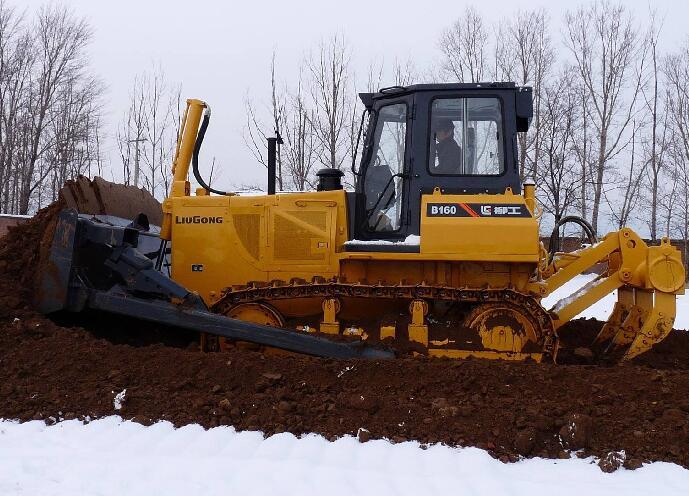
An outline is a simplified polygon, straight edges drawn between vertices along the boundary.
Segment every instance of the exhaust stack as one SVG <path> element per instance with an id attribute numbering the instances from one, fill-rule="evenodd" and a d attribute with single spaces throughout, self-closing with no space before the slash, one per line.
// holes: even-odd
<path id="1" fill-rule="evenodd" d="M 276 130 L 276 136 L 267 138 L 268 144 L 267 166 L 268 170 L 267 193 L 269 195 L 274 195 L 276 192 L 277 157 L 278 149 L 278 145 L 282 145 L 283 141 L 279 133 Z"/>

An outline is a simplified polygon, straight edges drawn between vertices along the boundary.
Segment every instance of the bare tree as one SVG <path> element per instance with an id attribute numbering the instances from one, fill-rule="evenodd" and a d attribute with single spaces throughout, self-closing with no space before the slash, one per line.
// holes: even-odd
<path id="1" fill-rule="evenodd" d="M 668 109 L 667 99 L 663 98 L 663 104 L 662 131 L 659 144 L 660 154 L 659 161 L 662 165 L 658 182 L 659 186 L 657 195 L 658 201 L 657 207 L 658 211 L 658 216 L 662 221 L 663 226 L 662 235 L 671 237 L 674 227 L 673 223 L 677 208 L 676 196 L 679 192 L 681 183 L 680 176 L 677 171 L 677 167 L 673 162 L 671 153 L 673 141 L 672 136 L 673 132 L 672 119 L 671 113 Z M 663 92 L 668 91 L 664 87 Z"/>
<path id="2" fill-rule="evenodd" d="M 439 47 L 444 56 L 442 70 L 447 78 L 460 82 L 479 82 L 483 80 L 486 69 L 486 54 L 489 49 L 488 44 L 489 34 L 483 18 L 474 7 L 467 7 L 461 17 L 456 20 L 453 25 L 442 33 L 439 43 Z"/>
<path id="3" fill-rule="evenodd" d="M 148 78 L 146 114 L 147 118 L 145 122 L 145 141 L 143 145 L 142 163 L 146 169 L 143 178 L 144 187 L 155 196 L 163 197 L 168 194 L 169 185 L 170 169 L 177 140 L 177 129 L 176 124 L 179 120 L 181 87 L 174 88 L 169 85 L 162 70 L 156 68 Z"/>
<path id="4" fill-rule="evenodd" d="M 580 7 L 574 12 L 568 12 L 566 16 L 566 44 L 575 61 L 575 67 L 583 84 L 586 102 L 584 106 L 586 117 L 595 132 L 597 151 L 591 176 L 593 199 L 591 218 L 593 229 L 598 232 L 600 208 L 603 191 L 611 161 L 626 147 L 625 134 L 635 114 L 637 100 L 643 81 L 643 62 L 645 58 L 645 44 L 641 43 L 631 17 L 623 5 L 612 4 L 605 0 L 598 0 L 587 7 Z"/>
<path id="5" fill-rule="evenodd" d="M 25 162 L 22 166 L 19 189 L 19 213 L 28 213 L 30 199 L 35 190 L 40 187 L 51 171 L 51 166 L 40 161 L 46 150 L 56 145 L 54 137 L 46 133 L 53 117 L 50 111 L 55 104 L 61 88 L 81 76 L 86 64 L 84 50 L 91 37 L 91 31 L 85 21 L 74 17 L 67 9 L 50 6 L 40 9 L 33 27 L 36 37 L 35 41 L 37 77 L 33 82 L 31 90 L 31 100 L 28 105 L 31 116 Z"/>
<path id="6" fill-rule="evenodd" d="M 618 230 L 628 224 L 632 213 L 641 201 L 640 194 L 641 186 L 647 167 L 648 163 L 642 160 L 641 164 L 637 164 L 638 160 L 636 147 L 638 139 L 637 135 L 642 126 L 633 120 L 632 124 L 631 147 L 629 158 L 629 167 L 625 170 L 612 170 L 610 175 L 617 176 L 617 180 L 613 182 L 616 186 L 607 191 L 603 189 L 603 194 L 610 210 L 611 217 Z"/>
<path id="7" fill-rule="evenodd" d="M 117 137 L 118 146 L 122 163 L 124 184 L 139 186 L 140 182 L 141 169 L 140 165 L 141 147 L 145 140 L 146 103 L 147 97 L 145 86 L 142 76 L 136 76 L 130 95 L 130 103 L 118 130 Z"/>
<path id="8" fill-rule="evenodd" d="M 52 111 L 56 115 L 51 119 L 48 131 L 53 138 L 54 145 L 46 150 L 41 164 L 50 170 L 51 187 L 49 194 L 43 194 L 42 188 L 36 189 L 39 200 L 47 199 L 51 201 L 56 199 L 57 193 L 66 180 L 82 175 L 90 176 L 102 172 L 99 144 L 100 104 L 97 98 L 102 92 L 102 85 L 98 80 L 92 79 L 78 84 L 72 81 L 58 91 Z"/>
<path id="9" fill-rule="evenodd" d="M 684 242 L 684 256 L 685 264 L 688 259 L 687 244 L 689 240 L 689 85 L 689 44 L 685 44 L 677 53 L 667 56 L 663 62 L 663 72 L 667 81 L 666 92 L 666 112 L 668 116 L 670 129 L 668 143 L 668 149 L 673 175 L 679 178 L 678 192 L 677 199 L 680 206 L 678 210 L 679 218 L 674 222 Z"/>
<path id="10" fill-rule="evenodd" d="M 180 125 L 181 101 L 181 90 L 179 86 L 171 86 L 160 68 L 155 68 L 136 77 L 130 97 L 130 105 L 124 116 L 117 134 L 117 139 L 123 170 L 125 184 L 132 184 L 146 189 L 153 195 L 161 198 L 167 194 L 170 184 L 170 166 L 177 140 L 177 131 Z"/>
<path id="11" fill-rule="evenodd" d="M 507 21 L 503 21 L 497 28 L 495 59 L 495 80 L 515 81 L 519 84 L 533 86 L 534 116 L 529 133 L 520 133 L 518 137 L 520 172 L 522 179 L 527 176 L 538 177 L 538 169 L 541 147 L 540 141 L 542 133 L 541 117 L 542 105 L 542 89 L 550 73 L 555 60 L 555 54 L 549 30 L 550 20 L 544 8 L 532 11 L 519 11 Z"/>
<path id="12" fill-rule="evenodd" d="M 537 182 L 540 202 L 546 213 L 550 213 L 557 223 L 574 204 L 581 189 L 574 161 L 576 157 L 573 151 L 578 115 L 578 96 L 572 84 L 572 71 L 563 74 L 542 89 L 542 138 L 539 142 L 540 149 L 539 153 L 542 157 L 542 166 L 537 169 Z"/>
<path id="13" fill-rule="evenodd" d="M 348 144 L 347 127 L 351 113 L 352 99 L 350 83 L 349 62 L 350 56 L 348 47 L 342 36 L 336 34 L 327 41 L 322 41 L 319 45 L 316 53 L 311 53 L 306 62 L 306 67 L 310 74 L 310 87 L 311 103 L 313 111 L 313 129 L 322 149 L 319 159 L 323 165 L 327 167 L 340 169 L 345 159 L 348 155 Z"/>
<path id="14" fill-rule="evenodd" d="M 656 12 L 651 10 L 650 17 L 650 23 L 647 38 L 650 54 L 651 69 L 650 80 L 650 94 L 642 87 L 642 94 L 645 108 L 650 115 L 651 121 L 650 125 L 651 129 L 650 144 L 647 153 L 647 158 L 650 192 L 650 232 L 651 240 L 656 241 L 658 228 L 659 178 L 663 164 L 663 144 L 659 147 L 658 127 L 659 123 L 659 101 L 660 97 L 659 84 L 659 65 L 658 43 L 662 25 L 658 24 Z"/>
<path id="15" fill-rule="evenodd" d="M 313 111 L 309 108 L 301 77 L 300 78 L 295 92 L 291 97 L 290 108 L 285 123 L 283 137 L 285 142 L 283 148 L 284 158 L 290 178 L 291 184 L 296 190 L 302 191 L 313 185 L 311 178 L 314 167 L 317 162 L 320 149 L 313 126 L 315 119 Z"/>
<path id="16" fill-rule="evenodd" d="M 246 125 L 244 135 L 245 144 L 258 163 L 267 168 L 267 137 L 281 134 L 288 118 L 287 113 L 287 91 L 279 86 L 276 77 L 276 53 L 273 52 L 270 68 L 271 80 L 271 94 L 269 108 L 270 117 L 268 122 L 260 117 L 254 104 L 249 96 L 245 99 L 246 115 Z M 282 154 L 278 153 L 276 159 L 276 174 L 277 186 L 279 190 L 285 190 L 287 186 L 284 176 Z"/>
<path id="17" fill-rule="evenodd" d="M 35 52 L 33 40 L 24 28 L 25 19 L 16 13 L 15 9 L 0 1 L 0 139 L 0 179 L 2 186 L 2 212 L 16 212 L 17 184 L 20 146 L 23 141 L 22 136 L 25 125 L 20 130 L 20 121 L 25 122 L 26 108 L 25 104 L 29 87 Z"/>
<path id="18" fill-rule="evenodd" d="M 90 28 L 84 20 L 76 17 L 68 8 L 53 6 L 40 8 L 33 19 L 18 14 L 4 2 L 0 0 L 0 178 L 2 185 L 0 192 L 0 203 L 4 211 L 26 213 L 54 199 L 63 181 L 101 166 L 99 141 L 101 84 L 89 72 L 85 50 L 91 38 Z"/>

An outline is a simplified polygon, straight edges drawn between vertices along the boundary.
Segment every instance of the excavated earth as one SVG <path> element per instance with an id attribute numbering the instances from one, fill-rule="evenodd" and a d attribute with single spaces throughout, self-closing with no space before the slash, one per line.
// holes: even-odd
<path id="1" fill-rule="evenodd" d="M 177 425 L 196 423 L 209 427 L 229 424 L 240 430 L 262 430 L 266 435 L 286 431 L 298 434 L 316 432 L 330 439 L 354 434 L 363 442 L 376 437 L 401 441 L 482 447 L 504 462 L 532 456 L 555 458 L 595 455 L 602 470 L 611 471 L 622 465 L 631 469 L 651 461 L 670 461 L 689 468 L 689 332 L 675 331 L 658 347 L 629 364 L 608 366 L 584 364 L 561 365 L 419 358 L 402 358 L 392 361 L 339 361 L 289 355 L 269 355 L 238 349 L 224 353 L 206 354 L 199 352 L 195 335 L 123 319 L 95 315 L 57 316 L 51 321 L 31 309 L 40 251 L 51 241 L 51 222 L 60 204 L 42 210 L 32 221 L 14 228 L 0 242 L 0 418 L 25 420 L 38 419 L 51 423 L 64 419 L 91 419 L 114 414 L 146 424 L 165 419 Z M 590 319 L 572 322 L 564 332 L 564 340 L 574 348 L 594 336 L 602 323 Z M 120 410 L 115 407 L 114 397 L 126 389 Z"/>

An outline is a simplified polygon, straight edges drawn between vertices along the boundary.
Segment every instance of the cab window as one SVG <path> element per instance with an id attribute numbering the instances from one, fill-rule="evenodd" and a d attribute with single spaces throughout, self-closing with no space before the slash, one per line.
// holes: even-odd
<path id="1" fill-rule="evenodd" d="M 496 98 L 438 98 L 433 101 L 431 108 L 431 134 L 429 146 L 429 172 L 434 175 L 475 175 L 482 176 L 499 175 L 504 172 L 502 112 L 500 99 Z"/>

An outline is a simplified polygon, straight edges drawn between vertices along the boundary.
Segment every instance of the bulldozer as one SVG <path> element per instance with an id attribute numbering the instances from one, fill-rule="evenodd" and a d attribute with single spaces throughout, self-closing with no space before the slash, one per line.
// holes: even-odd
<path id="1" fill-rule="evenodd" d="M 275 192 L 275 165 L 279 136 L 268 140 L 268 192 L 259 196 L 215 190 L 199 172 L 199 154 L 212 113 L 202 100 L 187 100 L 173 164 L 171 187 L 161 209 L 127 219 L 80 211 L 81 194 L 71 193 L 71 206 L 60 214 L 37 296 L 42 312 L 94 310 L 144 319 L 200 332 L 204 351 L 221 351 L 242 342 L 324 357 L 381 359 L 395 356 L 385 344 L 411 343 L 419 353 L 434 357 L 556 361 L 562 344 L 557 331 L 581 312 L 616 290 L 617 302 L 591 347 L 598 356 L 625 361 L 649 350 L 673 329 L 677 296 L 684 293 L 685 271 L 679 251 L 666 239 L 651 247 L 628 227 L 598 239 L 586 220 L 571 215 L 557 221 L 549 250 L 539 238 L 541 214 L 532 180 L 520 180 L 517 135 L 528 130 L 533 116 L 532 88 L 509 83 L 399 85 L 359 96 L 364 107 L 359 135 L 361 154 L 358 166 L 352 165 L 353 191 L 344 189 L 342 170 L 326 168 L 317 172 L 317 191 Z M 541 300 L 600 262 L 606 269 L 589 283 L 547 310 Z M 587 246 L 566 254 L 557 248 L 558 233 L 566 223 L 574 223 L 587 236 Z M 199 187 L 191 194 L 190 167 Z"/>

